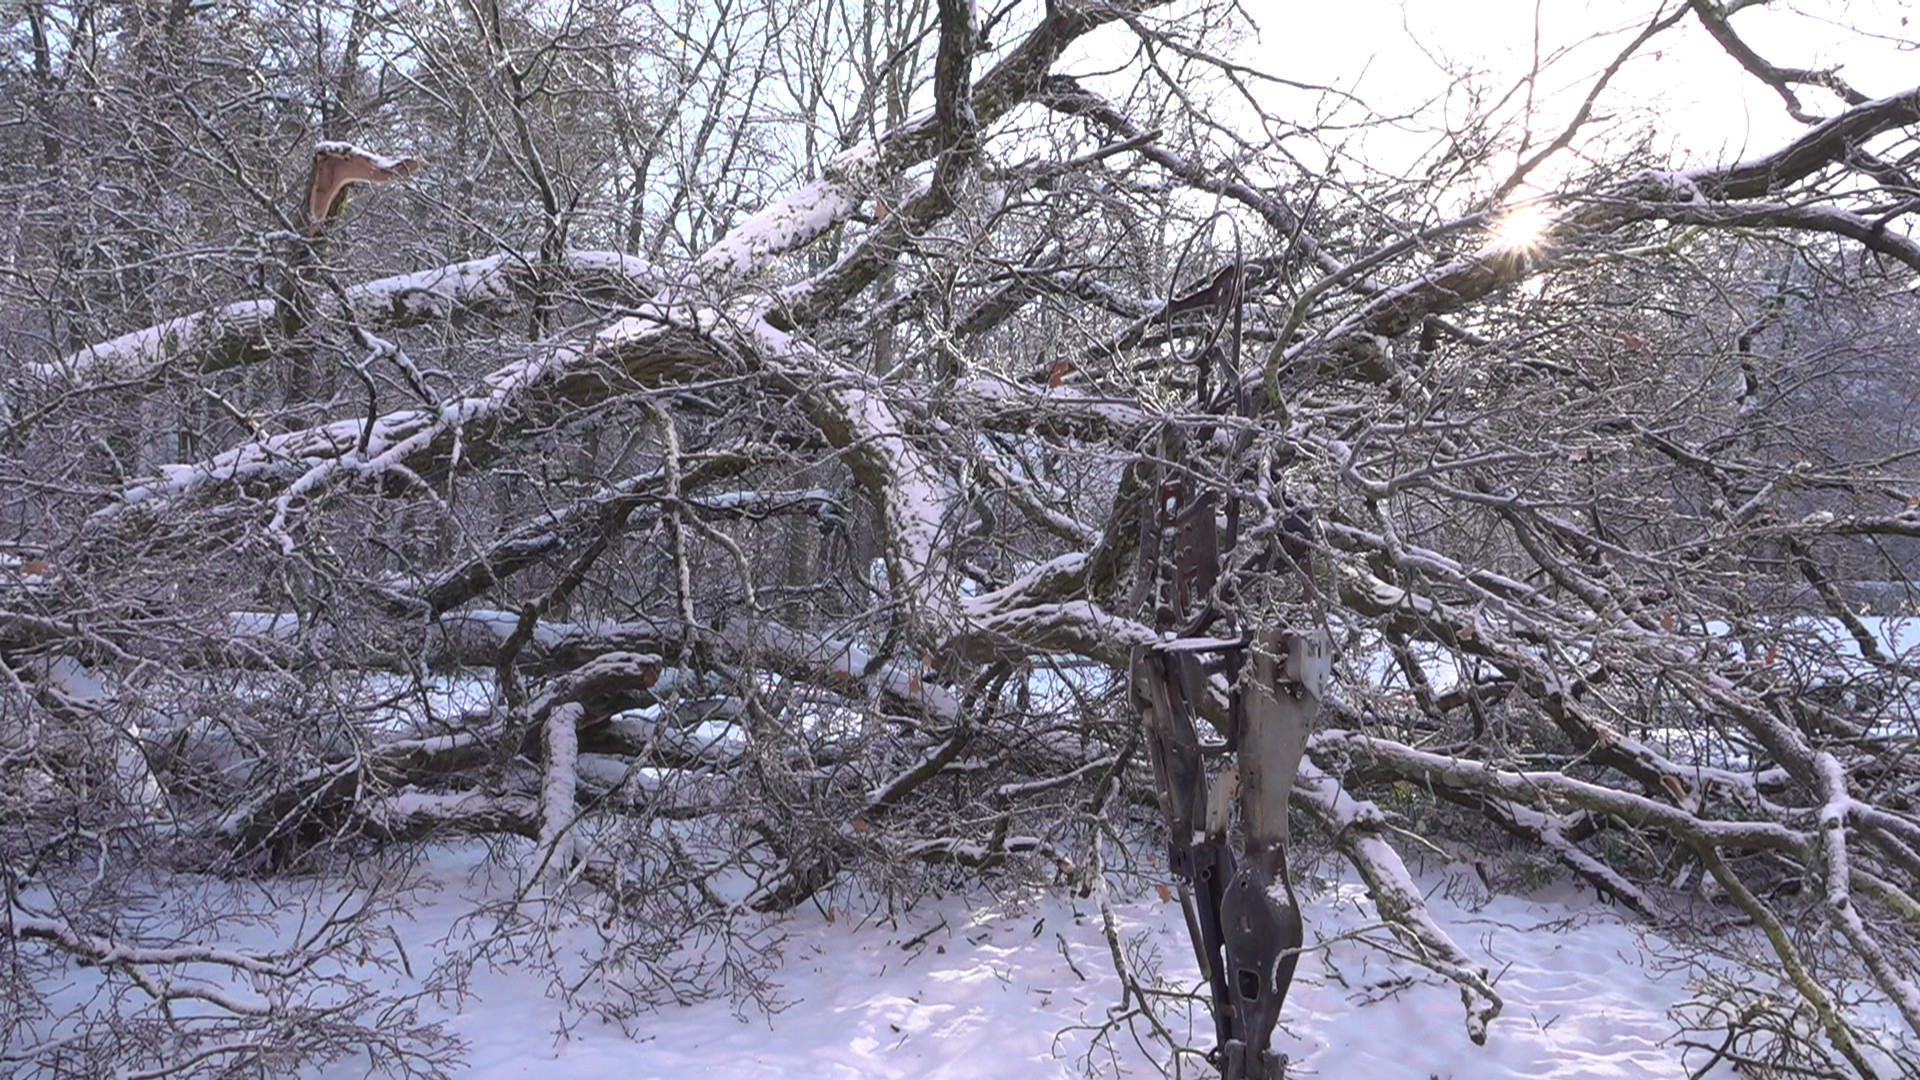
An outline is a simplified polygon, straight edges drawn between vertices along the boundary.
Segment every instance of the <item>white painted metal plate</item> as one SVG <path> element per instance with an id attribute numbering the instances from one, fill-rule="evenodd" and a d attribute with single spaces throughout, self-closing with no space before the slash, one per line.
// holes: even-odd
<path id="1" fill-rule="evenodd" d="M 1326 686 L 1331 674 L 1331 640 L 1324 631 L 1316 630 L 1308 633 L 1288 636 L 1288 648 L 1283 678 L 1301 686 L 1306 694 L 1316 699 L 1324 698 Z"/>

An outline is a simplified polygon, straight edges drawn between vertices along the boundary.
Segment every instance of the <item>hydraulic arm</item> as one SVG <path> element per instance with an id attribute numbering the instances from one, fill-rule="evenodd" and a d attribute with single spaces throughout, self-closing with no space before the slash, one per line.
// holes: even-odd
<path id="1" fill-rule="evenodd" d="M 1212 314 L 1212 324 L 1192 362 L 1195 410 L 1210 417 L 1197 425 L 1167 424 L 1154 470 L 1151 505 L 1139 517 L 1137 600 L 1150 608 L 1162 641 L 1132 651 L 1130 679 L 1170 837 L 1169 857 L 1198 961 L 1209 986 L 1217 1040 L 1211 1059 L 1228 1080 L 1280 1080 L 1287 1066 L 1269 1044 L 1296 966 L 1304 929 L 1287 867 L 1289 798 L 1331 665 L 1329 642 L 1324 633 L 1275 628 L 1249 630 L 1240 602 L 1249 585 L 1271 601 L 1273 585 L 1294 577 L 1304 595 L 1314 595 L 1311 571 L 1312 507 L 1287 497 L 1281 472 L 1290 450 L 1253 454 L 1266 391 L 1253 389 L 1240 372 L 1243 288 L 1266 274 L 1266 268 L 1239 264 L 1208 285 L 1200 302 L 1184 297 L 1163 314 L 1171 328 L 1177 319 Z M 1277 526 L 1242 544 L 1242 492 L 1264 490 L 1263 504 L 1283 511 Z M 1210 773 L 1205 759 L 1216 749 L 1226 764 Z M 1220 736 L 1203 746 L 1201 722 Z M 1238 846 L 1229 842 L 1238 806 Z M 1220 624 L 1234 629 L 1203 637 Z"/>
<path id="2" fill-rule="evenodd" d="M 1280 1080 L 1287 1060 L 1271 1050 L 1270 1039 L 1293 976 L 1303 938 L 1302 922 L 1286 863 L 1289 840 L 1288 799 L 1326 682 L 1329 650 L 1324 635 L 1263 631 L 1246 640 L 1189 639 L 1136 648 L 1132 658 L 1132 690 L 1149 748 L 1158 795 L 1169 826 L 1169 858 L 1200 967 L 1210 986 L 1217 1042 L 1213 1059 L 1228 1080 Z M 1230 762 L 1210 780 L 1195 718 L 1214 715 Z M 1229 841 L 1232 807 L 1238 803 L 1240 826 L 1238 851 Z"/>

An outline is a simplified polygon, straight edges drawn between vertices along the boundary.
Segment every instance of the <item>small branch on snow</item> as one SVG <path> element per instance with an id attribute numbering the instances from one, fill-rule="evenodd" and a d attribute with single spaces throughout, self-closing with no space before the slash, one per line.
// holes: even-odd
<path id="1" fill-rule="evenodd" d="M 1460 987 L 1468 1035 L 1477 1046 L 1486 1043 L 1488 1024 L 1501 1013 L 1504 1004 L 1488 978 L 1487 970 L 1474 963 L 1428 913 L 1422 894 L 1395 850 L 1380 836 L 1386 822 L 1374 803 L 1354 799 L 1338 781 L 1309 760 L 1304 760 L 1291 799 L 1293 806 L 1307 810 L 1336 840 L 1340 848 L 1364 878 L 1381 917 L 1411 952 L 1411 959 L 1452 980 Z"/>
<path id="2" fill-rule="evenodd" d="M 849 817 L 848 830 L 864 830 L 909 794 L 936 776 L 962 753 L 972 740 L 972 729 L 962 727 L 952 733 L 945 742 L 924 752 L 920 760 L 871 792 L 866 805 Z M 746 902 L 755 910 L 769 912 L 790 910 L 827 885 L 840 870 L 847 845 L 838 845 L 815 860 L 800 866 L 792 867 L 778 884 L 763 889 Z M 927 852 L 915 852 L 924 856 L 955 855 L 959 852 L 942 851 L 937 846 Z"/>

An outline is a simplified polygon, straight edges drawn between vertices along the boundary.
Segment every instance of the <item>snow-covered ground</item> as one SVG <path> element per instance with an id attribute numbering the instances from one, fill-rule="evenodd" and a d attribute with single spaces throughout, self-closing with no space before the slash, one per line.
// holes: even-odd
<path id="1" fill-rule="evenodd" d="M 952 895 L 888 916 L 879 903 L 807 908 L 784 923 L 788 938 L 776 979 L 786 1007 L 771 1017 L 716 1001 L 665 1010 L 633 1021 L 629 1029 L 565 1011 L 542 976 L 506 968 L 478 972 L 463 1005 L 438 1008 L 468 1047 L 466 1077 L 554 1080 L 710 1076 L 755 1080 L 792 1077 L 1076 1077 L 1088 1073 L 1156 1076 L 1149 1058 L 1125 1026 L 1097 1044 L 1093 1036 L 1122 999 L 1096 902 L 1055 892 L 1014 896 Z M 1359 885 L 1325 881 L 1307 907 L 1310 936 L 1328 944 L 1303 958 L 1275 1045 L 1292 1057 L 1294 1076 L 1496 1080 L 1507 1077 L 1620 1078 L 1685 1076 L 1668 1008 L 1686 996 L 1684 975 L 1656 970 L 1639 930 L 1571 887 L 1528 899 L 1489 895 L 1471 871 L 1457 866 L 1424 874 L 1434 913 L 1466 949 L 1490 967 L 1508 1004 L 1483 1048 L 1468 1041 L 1455 989 L 1368 942 L 1386 940 Z M 475 888 L 470 851 L 453 850 L 434 861 L 442 891 L 424 894 L 396 928 L 420 973 L 424 957 L 466 947 L 463 935 L 450 933 Z M 1167 974 L 1192 985 L 1196 970 L 1178 907 L 1150 888 L 1141 896 L 1113 899 L 1124 945 L 1156 957 Z M 1175 1031 L 1203 1048 L 1212 1042 L 1197 1011 Z M 315 1080 L 345 1080 L 365 1074 L 364 1060 L 337 1064 Z M 1182 1076 L 1215 1076 L 1204 1064 L 1188 1058 Z"/>

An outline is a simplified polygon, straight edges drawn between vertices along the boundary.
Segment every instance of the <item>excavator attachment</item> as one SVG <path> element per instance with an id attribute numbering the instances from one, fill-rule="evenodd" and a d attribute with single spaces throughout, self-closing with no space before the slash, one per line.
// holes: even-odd
<path id="1" fill-rule="evenodd" d="M 1160 802 L 1170 828 L 1169 866 L 1180 881 L 1180 895 L 1200 966 L 1210 985 L 1217 1040 L 1214 1061 L 1227 1080 L 1281 1080 L 1287 1061 L 1271 1049 L 1270 1040 L 1293 976 L 1303 938 L 1303 924 L 1285 860 L 1290 839 L 1288 800 L 1327 679 L 1330 651 L 1325 635 L 1262 631 L 1250 641 L 1174 641 L 1136 648 L 1132 660 L 1132 690 L 1149 746 Z M 1195 716 L 1210 713 L 1237 760 L 1209 784 Z M 1236 684 L 1209 674 L 1201 656 L 1218 653 L 1217 670 L 1240 675 Z M 1229 843 L 1231 807 L 1237 801 L 1241 828 L 1238 854 Z"/>

